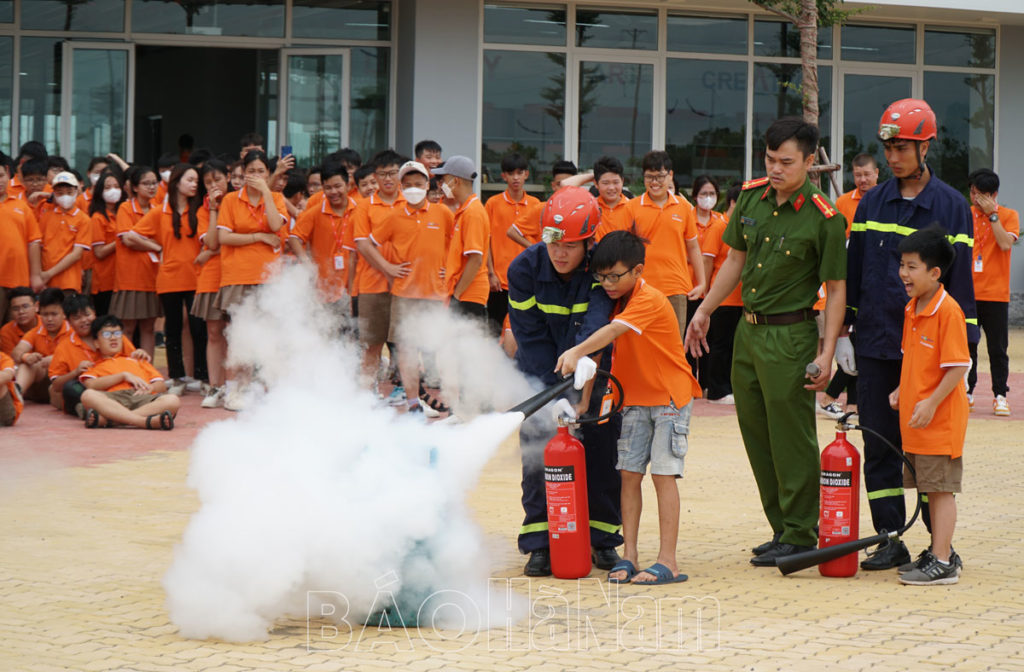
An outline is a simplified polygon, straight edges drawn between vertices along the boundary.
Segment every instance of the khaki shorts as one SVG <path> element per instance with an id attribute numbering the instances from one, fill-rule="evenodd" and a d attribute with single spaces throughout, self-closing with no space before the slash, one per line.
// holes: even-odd
<path id="1" fill-rule="evenodd" d="M 948 455 L 924 455 L 905 452 L 905 456 L 913 464 L 917 474 L 916 481 L 905 464 L 903 480 L 905 488 L 915 488 L 920 492 L 958 493 L 963 491 L 961 486 L 963 471 L 962 458 L 951 459 Z"/>
<path id="2" fill-rule="evenodd" d="M 109 398 L 117 402 L 129 410 L 134 410 L 152 402 L 160 396 L 160 394 L 144 393 L 136 393 L 136 391 L 131 389 L 124 389 L 113 391 L 104 391 L 103 393 Z"/>
<path id="3" fill-rule="evenodd" d="M 681 338 L 685 338 L 687 315 L 687 297 L 684 293 L 677 295 L 672 295 L 667 297 L 676 315 L 679 327 Z"/>
<path id="4" fill-rule="evenodd" d="M 441 301 L 426 299 L 418 299 L 392 296 L 390 307 L 390 324 L 387 341 L 395 343 L 402 343 L 404 339 L 400 337 L 400 330 L 403 321 L 421 315 L 425 312 L 441 306 Z"/>
<path id="5" fill-rule="evenodd" d="M 358 320 L 360 341 L 367 344 L 374 345 L 382 344 L 387 340 L 391 318 L 391 304 L 392 298 L 389 293 L 359 294 L 359 315 Z"/>

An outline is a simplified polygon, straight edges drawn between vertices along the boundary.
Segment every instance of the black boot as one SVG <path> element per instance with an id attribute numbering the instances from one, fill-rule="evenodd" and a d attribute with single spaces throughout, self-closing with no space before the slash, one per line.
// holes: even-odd
<path id="1" fill-rule="evenodd" d="M 532 551 L 524 569 L 524 575 L 534 577 L 542 577 L 551 575 L 550 553 L 548 548 Z"/>
<path id="2" fill-rule="evenodd" d="M 908 549 L 902 540 L 887 540 L 878 545 L 873 553 L 869 553 L 868 558 L 860 563 L 860 567 L 865 570 L 885 570 L 898 567 L 910 562 L 911 557 Z"/>

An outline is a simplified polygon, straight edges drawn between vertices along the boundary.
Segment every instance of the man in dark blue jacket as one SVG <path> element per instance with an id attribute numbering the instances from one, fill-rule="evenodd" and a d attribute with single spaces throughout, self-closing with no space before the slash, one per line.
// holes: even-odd
<path id="1" fill-rule="evenodd" d="M 517 344 L 516 362 L 519 369 L 549 387 L 561 380 L 555 370 L 558 354 L 580 343 L 608 322 L 615 305 L 588 270 L 589 250 L 600 216 L 596 200 L 583 188 L 566 186 L 550 197 L 542 211 L 542 241 L 524 250 L 511 262 L 508 272 L 510 325 Z M 610 569 L 620 559 L 615 547 L 621 544 L 620 477 L 615 468 L 621 417 L 617 415 L 605 424 L 581 426 L 586 463 L 591 544 L 594 562 L 600 569 Z M 551 574 L 543 462 L 543 448 L 552 435 L 551 426 L 535 415 L 524 424 L 520 432 L 523 468 L 522 501 L 525 515 L 518 539 L 519 551 L 530 554 L 524 573 L 528 576 L 546 576 Z M 594 414 L 600 407 L 601 394 L 579 403 Z M 604 390 L 604 384 L 599 377 L 594 388 Z"/>
<path id="2" fill-rule="evenodd" d="M 894 177 L 865 194 L 857 208 L 848 244 L 847 321 L 856 331 L 856 357 L 847 337 L 838 339 L 836 360 L 847 373 L 858 374 L 857 392 L 860 423 L 882 434 L 897 447 L 901 446 L 898 413 L 889 406 L 888 395 L 899 386 L 902 355 L 901 344 L 905 307 L 909 298 L 898 275 L 901 256 L 896 248 L 906 236 L 937 222 L 944 228 L 956 251 L 955 261 L 942 282 L 964 311 L 969 341 L 977 343 L 978 335 L 971 263 L 973 240 L 973 222 L 968 203 L 961 194 L 935 176 L 925 161 L 930 141 L 936 137 L 937 125 L 933 111 L 924 100 L 904 99 L 890 105 L 880 120 L 879 139 L 883 142 L 886 159 Z M 864 434 L 864 478 L 875 531 L 892 531 L 903 526 L 906 518 L 901 461 L 881 440 L 868 433 Z M 910 562 L 910 554 L 903 542 L 883 544 L 860 565 L 867 570 L 890 569 Z"/>

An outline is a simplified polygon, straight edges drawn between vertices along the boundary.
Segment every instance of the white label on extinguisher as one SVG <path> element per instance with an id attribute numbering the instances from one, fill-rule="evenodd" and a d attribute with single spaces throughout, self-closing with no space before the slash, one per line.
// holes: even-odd
<path id="1" fill-rule="evenodd" d="M 559 466 L 551 466 L 545 465 L 546 496 L 548 508 L 548 517 L 549 529 L 553 536 L 563 532 L 573 532 L 577 530 L 577 514 L 575 508 L 575 492 L 576 488 L 575 469 L 573 465 Z"/>
<path id="2" fill-rule="evenodd" d="M 852 485 L 853 477 L 852 471 L 829 471 L 823 470 L 820 477 L 821 491 L 819 535 L 823 537 L 846 536 L 850 535 L 850 528 L 849 519 L 852 515 L 853 491 Z"/>

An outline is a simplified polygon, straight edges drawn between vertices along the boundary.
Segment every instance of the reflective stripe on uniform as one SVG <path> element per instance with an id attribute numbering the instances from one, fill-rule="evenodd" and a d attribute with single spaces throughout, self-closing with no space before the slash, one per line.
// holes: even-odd
<path id="1" fill-rule="evenodd" d="M 867 492 L 867 496 L 868 500 L 873 500 L 885 497 L 898 496 L 903 496 L 904 492 L 904 488 L 900 487 L 898 488 L 893 488 Z"/>
<path id="2" fill-rule="evenodd" d="M 612 534 L 616 533 L 621 529 L 621 525 L 617 525 L 598 521 L 591 520 L 589 523 L 590 527 L 594 528 L 598 530 Z"/>
<path id="3" fill-rule="evenodd" d="M 536 297 L 531 297 L 524 301 L 519 301 L 509 300 L 509 306 L 517 310 L 527 310 L 533 307 L 536 307 L 543 312 L 549 314 L 567 315 L 579 313 L 586 313 L 590 302 L 575 304 L 571 307 L 549 304 L 544 304 L 537 302 Z"/>
<path id="4" fill-rule="evenodd" d="M 519 534 L 523 535 L 536 532 L 546 532 L 549 526 L 547 522 L 539 522 L 522 526 Z"/>
<path id="5" fill-rule="evenodd" d="M 895 233 L 903 236 L 907 236 L 919 230 L 912 227 L 908 227 L 893 223 L 883 223 L 875 221 L 870 221 L 863 223 L 854 223 L 851 227 L 851 232 L 856 232 L 877 231 L 883 233 Z M 951 244 L 963 243 L 972 248 L 974 243 L 974 239 L 966 234 L 962 233 L 954 236 L 950 234 L 946 236 Z"/>

